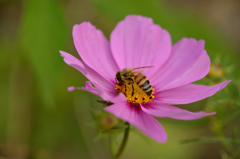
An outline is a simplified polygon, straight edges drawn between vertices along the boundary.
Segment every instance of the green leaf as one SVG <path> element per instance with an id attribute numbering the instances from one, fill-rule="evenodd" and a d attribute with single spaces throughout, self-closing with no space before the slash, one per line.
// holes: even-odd
<path id="1" fill-rule="evenodd" d="M 115 125 L 111 128 L 102 132 L 103 133 L 108 132 L 112 130 L 120 129 L 124 129 L 128 128 L 129 125 L 124 123 L 119 123 L 121 124 L 117 124 Z"/>
<path id="2" fill-rule="evenodd" d="M 103 138 L 106 138 L 106 135 L 99 133 L 92 139 L 92 142 L 96 142 Z"/>
<path id="3" fill-rule="evenodd" d="M 88 127 L 95 128 L 96 128 L 96 124 L 95 121 L 90 121 L 92 122 L 83 122 L 84 125 Z"/>
<path id="4" fill-rule="evenodd" d="M 61 70 L 64 63 L 59 53 L 59 50 L 65 50 L 67 39 L 66 26 L 64 18 L 63 13 L 60 6 L 57 1 L 53 0 L 25 0 L 24 3 L 21 32 L 21 39 L 24 51 L 26 52 L 26 55 L 38 83 L 38 87 L 41 93 L 44 103 L 48 106 L 53 105 L 53 90 Z"/>
<path id="5" fill-rule="evenodd" d="M 101 118 L 102 113 L 103 115 L 102 111 L 97 110 L 92 108 L 90 108 L 90 111 L 92 116 L 94 120 L 97 120 L 100 116 Z"/>
<path id="6" fill-rule="evenodd" d="M 214 138 L 198 138 L 186 140 L 181 141 L 181 144 L 196 143 L 213 143 L 218 142 L 229 143 L 240 146 L 240 141 L 238 140 L 233 140 L 229 138 L 216 138 L 212 137 Z"/>

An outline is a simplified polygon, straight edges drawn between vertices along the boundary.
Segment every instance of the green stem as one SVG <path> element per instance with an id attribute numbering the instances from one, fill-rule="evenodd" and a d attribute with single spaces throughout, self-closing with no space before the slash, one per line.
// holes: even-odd
<path id="1" fill-rule="evenodd" d="M 125 122 L 126 126 L 127 124 L 128 126 L 125 130 L 123 139 L 120 147 L 117 153 L 114 157 L 117 158 L 119 158 L 124 150 L 128 139 L 130 127 L 130 124 L 127 122 Z"/>

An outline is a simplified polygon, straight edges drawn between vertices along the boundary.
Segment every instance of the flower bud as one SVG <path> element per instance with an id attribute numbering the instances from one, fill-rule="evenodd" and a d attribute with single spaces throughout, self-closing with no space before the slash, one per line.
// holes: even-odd
<path id="1" fill-rule="evenodd" d="M 210 70 L 208 74 L 209 78 L 210 77 L 220 78 L 225 76 L 225 69 L 222 67 L 223 66 L 218 63 L 212 63 L 210 66 Z"/>
<path id="2" fill-rule="evenodd" d="M 107 130 L 111 128 L 115 125 L 119 123 L 119 119 L 114 116 L 115 115 L 109 114 L 107 113 L 106 115 L 106 113 L 104 114 L 100 117 L 100 126 L 102 129 L 103 130 Z"/>

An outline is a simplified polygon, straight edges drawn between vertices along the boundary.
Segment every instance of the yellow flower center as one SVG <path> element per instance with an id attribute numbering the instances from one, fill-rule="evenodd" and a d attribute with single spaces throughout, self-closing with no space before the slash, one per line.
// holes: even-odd
<path id="1" fill-rule="evenodd" d="M 135 82 L 131 83 L 125 83 L 121 85 L 119 81 L 117 81 L 117 84 L 115 89 L 118 90 L 119 93 L 123 93 L 126 97 L 127 101 L 134 104 L 138 104 L 142 103 L 151 102 L 154 97 L 153 94 L 154 94 L 154 90 L 152 87 L 152 91 L 151 95 L 147 95 Z"/>

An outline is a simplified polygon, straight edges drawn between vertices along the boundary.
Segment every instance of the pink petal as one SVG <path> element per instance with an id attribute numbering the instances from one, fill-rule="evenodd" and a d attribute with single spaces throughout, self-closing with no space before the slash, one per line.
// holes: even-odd
<path id="1" fill-rule="evenodd" d="M 203 40 L 197 41 L 194 39 L 190 39 L 184 38 L 181 40 L 173 46 L 172 53 L 168 60 L 159 71 L 157 71 L 155 75 L 150 79 L 150 81 L 153 85 L 153 86 L 156 90 L 157 91 L 165 90 L 176 87 L 180 86 L 193 82 L 202 78 L 209 72 L 210 66 L 210 61 L 209 57 L 204 49 L 204 42 Z"/>
<path id="2" fill-rule="evenodd" d="M 180 120 L 193 120 L 201 118 L 206 116 L 215 114 L 215 112 L 210 113 L 202 112 L 203 111 L 197 112 L 192 112 L 172 106 L 163 103 L 157 102 L 151 102 L 153 103 L 148 103 L 148 105 L 142 106 L 142 110 L 145 112 L 154 116 L 164 118 L 162 117 L 167 117 Z"/>
<path id="3" fill-rule="evenodd" d="M 64 61 L 71 66 L 77 69 L 78 70 L 92 82 L 96 87 L 100 88 L 113 95 L 116 95 L 117 93 L 117 91 L 115 89 L 115 85 L 113 81 L 110 81 L 103 77 L 91 68 L 81 60 L 79 60 L 73 56 L 65 52 L 61 51 L 60 52 L 63 57 L 64 57 Z M 74 90 L 70 87 L 69 87 L 68 91 L 72 91 Z"/>
<path id="4" fill-rule="evenodd" d="M 84 90 L 89 92 L 95 95 L 100 96 L 100 95 L 103 90 L 96 87 L 93 87 L 90 81 L 87 81 L 85 82 L 86 86 L 84 87 L 72 87 L 74 86 L 68 87 L 68 91 L 74 91 L 76 89 Z"/>
<path id="5" fill-rule="evenodd" d="M 110 81 L 105 78 L 98 73 L 83 62 L 82 63 L 84 66 L 86 70 L 89 75 L 89 76 L 86 77 L 97 87 L 100 88 L 109 93 L 113 95 L 116 95 L 117 94 L 117 90 L 115 89 L 115 85 L 113 81 Z"/>
<path id="6" fill-rule="evenodd" d="M 65 63 L 66 63 L 71 66 L 78 70 L 79 71 L 84 75 L 86 76 L 87 73 L 81 61 L 82 60 L 80 60 L 76 58 L 70 54 L 63 51 L 60 51 L 61 56 L 64 58 Z"/>
<path id="7" fill-rule="evenodd" d="M 171 50 L 171 41 L 169 33 L 158 25 L 153 24 L 152 18 L 143 17 L 141 16 L 131 15 L 126 17 L 123 21 L 119 22 L 111 34 L 110 41 L 112 53 L 118 65 L 121 69 L 128 67 L 133 68 L 144 66 L 155 66 L 148 70 L 152 70 L 149 75 L 153 74 L 154 70 L 157 70 L 168 58 L 170 54 Z"/>
<path id="8" fill-rule="evenodd" d="M 78 24 L 73 27 L 73 37 L 75 46 L 78 52 L 82 59 L 86 64 L 97 72 L 104 77 L 108 79 L 114 79 L 116 73 L 119 69 L 111 53 L 109 43 L 101 31 L 99 30 L 89 22 L 84 22 L 79 25 Z"/>
<path id="9" fill-rule="evenodd" d="M 165 142 L 167 141 L 167 137 L 163 127 L 160 124 L 157 120 L 150 115 L 142 111 L 140 107 L 138 106 L 133 106 L 126 102 L 120 102 L 122 103 L 117 103 L 112 105 L 105 108 L 103 109 L 113 114 L 117 117 L 130 123 L 137 127 L 139 129 L 146 135 L 154 139 L 158 142 Z"/>
<path id="10" fill-rule="evenodd" d="M 154 99 L 161 102 L 165 103 L 176 104 L 185 104 L 194 102 L 208 97 L 223 89 L 231 80 L 227 81 L 225 81 L 221 83 L 211 86 L 200 85 L 194 84 L 189 84 L 175 88 L 174 88 L 160 92 L 157 92 Z"/>
<path id="11" fill-rule="evenodd" d="M 70 92 L 71 92 L 75 90 L 76 88 L 72 86 L 71 86 L 66 89 Z"/>
<path id="12" fill-rule="evenodd" d="M 91 83 L 92 82 L 86 81 L 86 87 L 72 87 L 74 86 L 68 87 L 68 91 L 72 91 L 76 89 L 84 90 L 89 92 L 95 95 L 99 96 L 105 101 L 107 101 L 113 103 L 123 102 L 126 101 L 126 98 L 122 93 L 116 96 L 114 96 L 110 94 L 109 94 L 102 89 L 101 88 L 93 87 Z"/>

